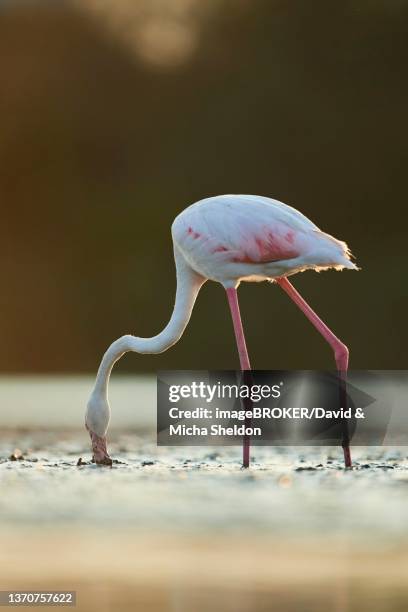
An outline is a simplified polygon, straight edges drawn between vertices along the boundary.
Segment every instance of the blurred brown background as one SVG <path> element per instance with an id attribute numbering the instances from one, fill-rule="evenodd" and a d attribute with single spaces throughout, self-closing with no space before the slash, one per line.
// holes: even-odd
<path id="1" fill-rule="evenodd" d="M 92 0 L 0 2 L 0 181 L 1 223 L 0 368 L 7 372 L 95 371 L 103 351 L 114 338 L 129 332 L 144 336 L 154 335 L 166 324 L 172 308 L 175 284 L 169 227 L 175 215 L 195 200 L 222 193 L 265 194 L 296 206 L 324 230 L 349 242 L 362 272 L 305 274 L 294 279 L 295 286 L 351 349 L 351 368 L 406 368 L 408 287 L 406 283 L 407 59 L 407 0 L 264 0 Z M 241 304 L 254 368 L 328 368 L 334 365 L 329 348 L 276 286 L 241 285 Z M 209 282 L 202 291 L 186 334 L 174 348 L 161 356 L 126 357 L 118 368 L 143 371 L 170 368 L 233 368 L 238 362 L 223 288 Z"/>

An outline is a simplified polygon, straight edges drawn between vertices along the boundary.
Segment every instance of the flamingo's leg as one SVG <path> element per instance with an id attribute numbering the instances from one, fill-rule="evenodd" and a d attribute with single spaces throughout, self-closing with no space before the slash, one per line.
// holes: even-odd
<path id="1" fill-rule="evenodd" d="M 238 300 L 237 290 L 234 288 L 227 288 L 226 291 L 231 313 L 240 362 L 241 371 L 249 371 L 251 370 L 241 318 Z M 250 460 L 250 440 L 249 436 L 244 436 L 243 445 L 243 467 L 248 469 Z"/>
<path id="2" fill-rule="evenodd" d="M 283 277 L 275 280 L 300 309 L 333 349 L 338 372 L 341 380 L 341 395 L 343 406 L 346 409 L 346 380 L 348 367 L 349 351 L 346 345 L 340 340 L 335 335 L 318 316 L 296 290 L 287 278 Z M 352 464 L 348 437 L 346 434 L 343 439 L 342 444 L 344 454 L 345 468 L 351 468 Z"/>

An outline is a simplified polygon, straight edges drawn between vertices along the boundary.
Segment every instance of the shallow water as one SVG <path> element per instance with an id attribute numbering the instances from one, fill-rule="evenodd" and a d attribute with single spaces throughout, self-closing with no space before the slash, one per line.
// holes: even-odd
<path id="1" fill-rule="evenodd" d="M 109 449 L 116 462 L 112 468 L 97 466 L 90 462 L 91 455 L 86 431 L 65 433 L 32 431 L 9 431 L 0 438 L 0 480 L 7 493 L 0 501 L 0 518 L 2 522 L 70 522 L 96 525 L 114 521 L 137 527 L 196 533 L 208 530 L 230 533 L 235 531 L 260 532 L 264 530 L 309 535 L 323 531 L 334 535 L 353 532 L 356 538 L 369 538 L 374 530 L 379 538 L 399 538 L 407 536 L 406 503 L 408 491 L 408 461 L 405 449 L 354 449 L 354 470 L 350 472 L 343 469 L 341 448 L 253 448 L 251 470 L 241 470 L 239 447 L 217 448 L 157 448 L 152 438 L 115 432 Z M 86 464 L 81 466 L 76 465 L 80 456 Z"/>
<path id="2" fill-rule="evenodd" d="M 0 376 L 0 427 L 39 428 L 63 428 L 80 427 L 84 421 L 85 407 L 96 377 L 87 375 L 41 376 L 16 376 Z M 109 393 L 112 410 L 111 428 L 142 428 L 154 428 L 156 421 L 156 378 L 152 376 L 132 376 L 120 375 L 111 377 Z"/>
<path id="3" fill-rule="evenodd" d="M 254 611 L 270 609 L 344 611 L 367 609 L 375 611 L 407 609 L 408 533 L 406 515 L 408 492 L 408 454 L 405 448 L 379 448 L 353 449 L 354 471 L 344 471 L 341 448 L 253 448 L 251 470 L 240 469 L 240 447 L 212 448 L 157 448 L 154 437 L 155 379 L 116 379 L 111 396 L 114 412 L 109 452 L 117 462 L 111 468 L 92 465 L 88 435 L 82 426 L 84 406 L 93 381 L 89 377 L 44 380 L 9 379 L 0 383 L 1 410 L 0 457 L 0 588 L 77 588 L 79 595 L 78 610 L 131 610 L 184 612 L 214 610 Z M 77 466 L 80 456 L 86 464 Z"/>

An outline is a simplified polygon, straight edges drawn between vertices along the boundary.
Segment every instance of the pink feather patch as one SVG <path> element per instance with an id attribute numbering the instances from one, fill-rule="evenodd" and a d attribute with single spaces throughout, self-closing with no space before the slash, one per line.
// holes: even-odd
<path id="1" fill-rule="evenodd" d="M 283 236 L 277 236 L 270 232 L 265 236 L 256 236 L 253 243 L 238 256 L 234 257 L 233 261 L 241 263 L 265 263 L 275 261 L 292 259 L 298 257 L 300 253 L 293 245 L 295 240 L 295 236 L 293 231 L 289 231 Z"/>

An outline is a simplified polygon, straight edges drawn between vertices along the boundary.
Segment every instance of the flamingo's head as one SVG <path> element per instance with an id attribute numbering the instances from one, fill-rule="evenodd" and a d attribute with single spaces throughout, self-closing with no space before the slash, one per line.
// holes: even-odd
<path id="1" fill-rule="evenodd" d="M 91 438 L 93 454 L 93 461 L 98 464 L 107 465 L 112 465 L 112 460 L 109 455 L 107 449 L 107 444 L 106 433 L 108 428 L 110 417 L 110 408 L 107 399 L 93 393 L 88 403 L 85 421 L 85 425 Z"/>

